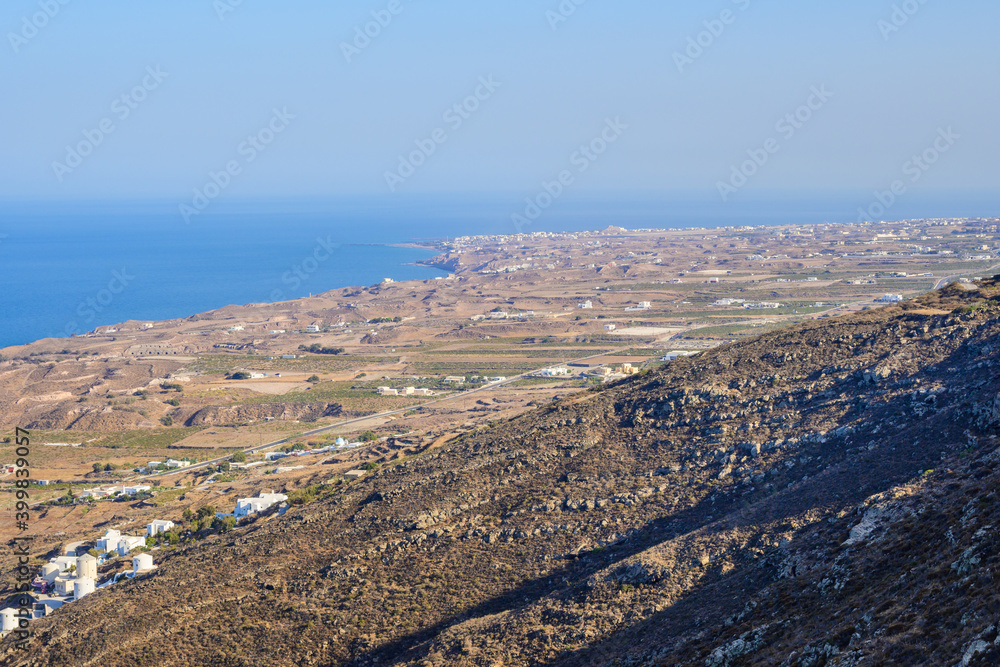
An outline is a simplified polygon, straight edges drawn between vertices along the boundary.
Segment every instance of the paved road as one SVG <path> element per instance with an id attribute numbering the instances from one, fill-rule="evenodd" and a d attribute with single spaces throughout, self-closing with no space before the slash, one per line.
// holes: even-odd
<path id="1" fill-rule="evenodd" d="M 1000 263 L 986 269 L 957 274 L 943 278 L 936 283 L 933 289 L 935 290 L 940 289 L 946 284 L 966 275 L 973 274 L 977 274 L 987 275 L 1000 269 Z"/>
<path id="2" fill-rule="evenodd" d="M 628 346 L 572 360 L 513 376 L 502 382 L 489 384 L 471 390 L 410 406 L 366 416 L 349 419 L 243 450 L 247 454 L 261 452 L 287 443 L 291 441 L 325 432 L 337 428 L 374 419 L 383 418 L 405 413 L 417 408 L 434 405 L 484 392 L 528 377 L 541 371 L 562 366 L 568 363 L 576 363 L 606 356 L 630 348 Z M 212 465 L 216 465 L 232 457 L 231 453 L 220 457 L 202 462 L 183 468 L 136 476 L 125 479 L 122 483 L 149 480 L 180 473 L 185 473 Z"/>

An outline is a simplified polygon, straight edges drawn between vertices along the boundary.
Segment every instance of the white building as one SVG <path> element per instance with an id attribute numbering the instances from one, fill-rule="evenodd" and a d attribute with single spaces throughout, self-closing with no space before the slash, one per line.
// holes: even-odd
<path id="1" fill-rule="evenodd" d="M 153 558 L 148 554 L 143 553 L 133 557 L 133 575 L 153 570 L 155 567 L 153 563 Z"/>
<path id="2" fill-rule="evenodd" d="M 310 325 L 306 327 L 305 331 L 308 333 L 319 333 L 321 329 L 318 325 Z"/>
<path id="3" fill-rule="evenodd" d="M 113 552 L 122 555 L 126 555 L 131 551 L 145 545 L 145 537 L 122 535 L 117 530 L 109 529 L 102 538 L 98 539 L 96 543 L 96 549 L 100 552 Z M 54 559 L 53 562 L 57 562 L 61 559 Z M 77 559 L 73 557 L 74 565 Z"/>
<path id="4" fill-rule="evenodd" d="M 660 360 L 665 361 L 673 361 L 681 357 L 687 357 L 692 356 L 699 353 L 696 351 L 674 350 L 675 351 L 670 351 Z"/>
<path id="5" fill-rule="evenodd" d="M 166 520 L 155 520 L 148 524 L 147 525 L 147 536 L 152 537 L 160 533 L 166 532 L 172 529 L 175 525 L 172 521 Z"/>
<path id="6" fill-rule="evenodd" d="M 385 396 L 398 396 L 399 392 L 397 389 L 388 387 L 387 386 L 377 387 L 377 394 Z"/>
<path id="7" fill-rule="evenodd" d="M 146 491 L 150 491 L 152 487 L 149 485 L 138 484 L 140 485 L 126 486 L 122 486 L 122 495 L 134 495 Z"/>
<path id="8" fill-rule="evenodd" d="M 569 375 L 571 371 L 565 367 L 556 367 L 554 368 L 543 369 L 541 372 L 542 375 L 550 377 L 555 377 Z"/>
<path id="9" fill-rule="evenodd" d="M 118 530 L 108 529 L 104 535 L 96 541 L 96 549 L 100 552 L 111 552 L 117 550 L 118 543 L 121 538 L 121 534 Z"/>
<path id="10" fill-rule="evenodd" d="M 166 466 L 171 469 L 181 468 L 190 466 L 192 464 L 188 461 L 184 460 L 175 460 L 171 458 L 166 460 Z"/>
<path id="11" fill-rule="evenodd" d="M 77 578 L 73 575 L 65 575 L 57 578 L 54 583 L 54 592 L 60 596 L 69 596 L 74 594 L 74 585 Z"/>
<path id="12" fill-rule="evenodd" d="M 145 546 L 145 537 L 141 536 L 122 536 L 119 541 L 117 547 L 117 551 L 118 555 L 123 556 L 138 548 Z"/>
<path id="13" fill-rule="evenodd" d="M 580 309 L 592 309 L 593 305 L 591 301 L 589 300 L 579 304 L 578 307 Z"/>
<path id="14" fill-rule="evenodd" d="M 881 303 L 897 303 L 902 301 L 903 299 L 902 295 L 896 294 L 885 294 L 874 301 Z"/>
<path id="15" fill-rule="evenodd" d="M 97 577 L 97 559 L 89 554 L 86 554 L 78 558 L 77 573 L 80 578 L 88 578 L 95 581 Z"/>
<path id="16" fill-rule="evenodd" d="M 19 627 L 19 619 L 17 616 L 17 609 L 10 607 L 0 610 L 0 636 L 5 636 Z"/>
<path id="17" fill-rule="evenodd" d="M 42 578 L 51 585 L 63 570 L 61 568 L 57 563 L 49 562 L 42 567 Z"/>
<path id="18" fill-rule="evenodd" d="M 249 498 L 239 499 L 233 514 L 237 519 L 265 510 L 278 503 L 287 501 L 286 494 L 262 493 L 256 498 Z"/>
<path id="19" fill-rule="evenodd" d="M 79 577 L 73 581 L 73 595 L 76 600 L 78 600 L 90 593 L 94 592 L 96 586 L 94 578 L 88 577 Z"/>
<path id="20" fill-rule="evenodd" d="M 615 331 L 618 327 L 614 324 L 608 324 L 603 327 L 607 331 Z"/>
<path id="21" fill-rule="evenodd" d="M 464 376 L 447 376 L 444 380 L 445 383 L 456 384 L 464 384 L 465 380 Z"/>

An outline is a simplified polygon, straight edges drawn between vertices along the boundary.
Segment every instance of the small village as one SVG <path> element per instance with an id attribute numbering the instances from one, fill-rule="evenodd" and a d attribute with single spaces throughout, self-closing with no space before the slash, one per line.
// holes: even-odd
<path id="1" fill-rule="evenodd" d="M 109 529 L 94 542 L 74 542 L 64 546 L 62 554 L 52 558 L 41 569 L 30 583 L 31 592 L 19 597 L 21 601 L 26 596 L 31 602 L 30 613 L 26 614 L 27 606 L 0 609 L 0 639 L 16 629 L 24 629 L 30 621 L 42 618 L 63 606 L 77 601 L 94 592 L 152 572 L 156 567 L 153 554 L 161 548 L 160 543 L 173 544 L 177 538 L 175 530 L 178 526 L 171 520 L 156 519 L 147 524 L 145 535 L 126 535 L 115 529 Z M 238 499 L 233 512 L 216 512 L 215 517 L 227 531 L 246 518 L 266 511 L 277 505 L 279 516 L 287 509 L 288 496 L 280 493 L 263 492 L 257 497 Z"/>

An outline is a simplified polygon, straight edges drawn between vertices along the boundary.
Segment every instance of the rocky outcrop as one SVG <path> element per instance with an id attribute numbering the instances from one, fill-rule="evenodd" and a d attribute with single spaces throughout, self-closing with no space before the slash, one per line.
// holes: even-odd
<path id="1" fill-rule="evenodd" d="M 324 417 L 334 417 L 340 415 L 342 411 L 340 404 L 322 403 L 269 403 L 220 406 L 212 406 L 200 409 L 185 420 L 185 426 L 238 425 L 270 419 L 285 421 L 296 421 L 311 422 Z"/>

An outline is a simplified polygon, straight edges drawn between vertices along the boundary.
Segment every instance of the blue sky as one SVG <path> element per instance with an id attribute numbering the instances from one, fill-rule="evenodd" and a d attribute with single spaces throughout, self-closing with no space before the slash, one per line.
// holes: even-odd
<path id="1" fill-rule="evenodd" d="M 215 178 L 229 197 L 407 196 L 428 193 L 533 193 L 568 171 L 577 191 L 615 195 L 679 191 L 712 197 L 752 155 L 768 157 L 731 195 L 734 200 L 773 190 L 878 190 L 904 178 L 910 157 L 931 150 L 935 161 L 906 186 L 923 192 L 969 190 L 998 194 L 1000 56 L 995 45 L 1000 3 L 984 0 L 714 1 L 710 2 L 573 0 L 382 0 L 345 3 L 315 0 L 276 2 L 226 0 L 98 0 L 5 0 L 0 7 L 1 128 L 0 199 L 162 198 L 189 202 Z M 347 58 L 343 47 L 376 18 L 388 24 Z M 402 170 L 399 161 L 419 149 L 416 141 L 435 150 Z M 73 166 L 66 150 L 83 142 L 97 144 Z M 778 120 L 797 112 L 808 120 L 779 130 Z M 600 140 L 610 121 L 619 128 L 613 142 Z M 593 143 L 602 153 L 583 158 L 579 147 Z M 465 102 L 464 116 L 444 113 Z M 950 144 L 937 140 L 950 129 Z"/>

